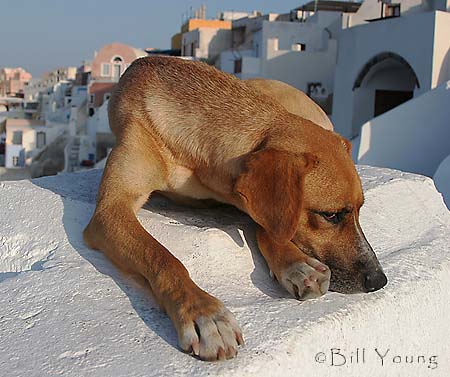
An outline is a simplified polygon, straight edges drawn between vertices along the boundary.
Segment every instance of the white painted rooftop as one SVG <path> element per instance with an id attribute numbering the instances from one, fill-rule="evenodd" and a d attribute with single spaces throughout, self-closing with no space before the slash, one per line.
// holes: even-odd
<path id="1" fill-rule="evenodd" d="M 372 294 L 344 295 L 330 292 L 318 299 L 301 303 L 289 297 L 270 277 L 264 263 L 255 246 L 254 227 L 249 218 L 232 209 L 196 210 L 181 209 L 161 199 L 138 215 L 143 225 L 185 263 L 196 283 L 223 301 L 236 316 L 244 332 L 246 343 L 236 359 L 217 363 L 204 363 L 178 350 L 176 332 L 167 317 L 161 313 L 146 291 L 130 278 L 120 274 L 101 253 L 87 249 L 80 234 L 92 214 L 101 171 L 95 170 L 86 173 L 66 174 L 29 181 L 0 182 L 0 375 L 9 377 L 58 375 L 73 376 L 422 376 L 447 376 L 450 369 L 450 327 L 447 320 L 450 307 L 450 216 L 431 180 L 425 177 L 384 169 L 359 167 L 367 199 L 361 215 L 362 225 L 390 281 L 385 288 Z"/>

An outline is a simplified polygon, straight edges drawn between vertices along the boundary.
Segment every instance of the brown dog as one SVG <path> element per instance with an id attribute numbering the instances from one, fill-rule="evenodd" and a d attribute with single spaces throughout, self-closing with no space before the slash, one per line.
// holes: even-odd
<path id="1" fill-rule="evenodd" d="M 324 111 L 309 97 L 303 92 L 281 81 L 255 78 L 251 79 L 245 80 L 246 84 L 256 89 L 269 96 L 283 106 L 287 110 L 293 114 L 299 115 L 303 118 L 307 119 L 327 130 L 333 131 L 333 125 Z"/>
<path id="2" fill-rule="evenodd" d="M 243 343 L 241 331 L 233 316 L 221 302 L 194 284 L 184 266 L 140 225 L 135 214 L 153 192 L 159 192 L 175 199 L 209 199 L 233 205 L 249 214 L 258 223 L 257 238 L 260 249 L 270 269 L 279 282 L 296 298 L 303 299 L 320 296 L 328 290 L 331 272 L 333 288 L 346 292 L 374 291 L 385 285 L 386 278 L 360 227 L 358 219 L 363 197 L 360 181 L 350 156 L 350 143 L 341 137 L 289 112 L 273 99 L 240 80 L 202 63 L 184 61 L 180 59 L 152 57 L 136 60 L 123 75 L 109 103 L 109 122 L 118 142 L 107 161 L 99 192 L 96 210 L 84 233 L 85 242 L 92 248 L 102 250 L 114 261 L 129 270 L 137 272 L 147 278 L 156 299 L 172 320 L 177 331 L 181 348 L 206 360 L 213 360 L 235 357 L 239 345 Z"/>

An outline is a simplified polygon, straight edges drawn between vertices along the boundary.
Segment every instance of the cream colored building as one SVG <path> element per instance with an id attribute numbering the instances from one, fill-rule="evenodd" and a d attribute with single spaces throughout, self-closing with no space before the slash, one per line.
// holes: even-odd
<path id="1" fill-rule="evenodd" d="M 207 60 L 213 63 L 223 50 L 228 48 L 231 44 L 232 37 L 231 28 L 232 24 L 230 20 L 223 20 L 215 19 L 211 20 L 203 19 L 189 19 L 183 25 L 181 29 L 180 45 L 181 55 L 190 58 Z"/>
<path id="2" fill-rule="evenodd" d="M 25 167 L 26 159 L 32 156 L 36 150 L 43 148 L 46 144 L 46 138 L 45 125 L 43 121 L 20 119 L 6 119 L 6 132 L 5 165 L 6 168 L 16 168 Z"/>
<path id="3" fill-rule="evenodd" d="M 28 164 L 45 146 L 53 141 L 59 135 L 64 131 L 62 125 L 45 125 L 44 121 L 27 119 L 6 119 L 6 126 L 5 159 L 5 168 L 21 168 Z"/>

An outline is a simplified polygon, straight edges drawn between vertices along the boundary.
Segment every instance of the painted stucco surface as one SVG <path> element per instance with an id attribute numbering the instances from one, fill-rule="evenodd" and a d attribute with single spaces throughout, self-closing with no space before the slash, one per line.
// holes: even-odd
<path id="1" fill-rule="evenodd" d="M 369 121 L 362 126 L 361 135 L 353 141 L 354 158 L 357 163 L 375 166 L 392 168 L 425 175 L 432 177 L 435 173 L 439 165 L 450 152 L 450 106 L 450 81 L 441 86 L 407 102 Z"/>
<path id="2" fill-rule="evenodd" d="M 359 167 L 367 200 L 361 214 L 361 223 L 389 279 L 387 287 L 372 294 L 343 295 L 331 292 L 318 299 L 301 303 L 289 297 L 271 278 L 255 244 L 253 223 L 247 217 L 232 209 L 194 210 L 176 207 L 161 199 L 138 213 L 143 225 L 184 263 L 197 283 L 223 301 L 236 316 L 244 332 L 246 343 L 235 360 L 217 363 L 204 363 L 178 351 L 175 331 L 166 316 L 160 312 L 146 291 L 134 280 L 119 273 L 102 254 L 90 250 L 83 244 L 81 233 L 93 211 L 101 170 L 42 178 L 37 180 L 0 183 L 0 352 L 0 371 L 3 376 L 208 376 L 447 376 L 450 369 L 450 328 L 447 321 L 450 308 L 450 216 L 430 178 L 384 169 Z"/>

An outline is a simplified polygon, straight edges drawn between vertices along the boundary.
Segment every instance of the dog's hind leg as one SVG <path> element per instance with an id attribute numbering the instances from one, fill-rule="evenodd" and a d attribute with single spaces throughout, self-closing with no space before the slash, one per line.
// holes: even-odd
<path id="1" fill-rule="evenodd" d="M 164 161 L 158 153 L 158 149 L 146 132 L 136 127 L 130 133 L 121 135 L 119 142 L 108 159 L 100 187 L 96 210 L 84 233 L 85 242 L 90 247 L 101 250 L 116 263 L 142 275 L 146 278 L 156 299 L 171 318 L 176 328 L 181 348 L 187 352 L 191 351 L 202 359 L 211 360 L 230 358 L 236 356 L 238 344 L 242 343 L 241 331 L 234 317 L 221 302 L 198 287 L 190 278 L 188 272 L 181 262 L 147 232 L 136 218 L 136 213 L 153 191 L 166 189 L 166 167 Z"/>

